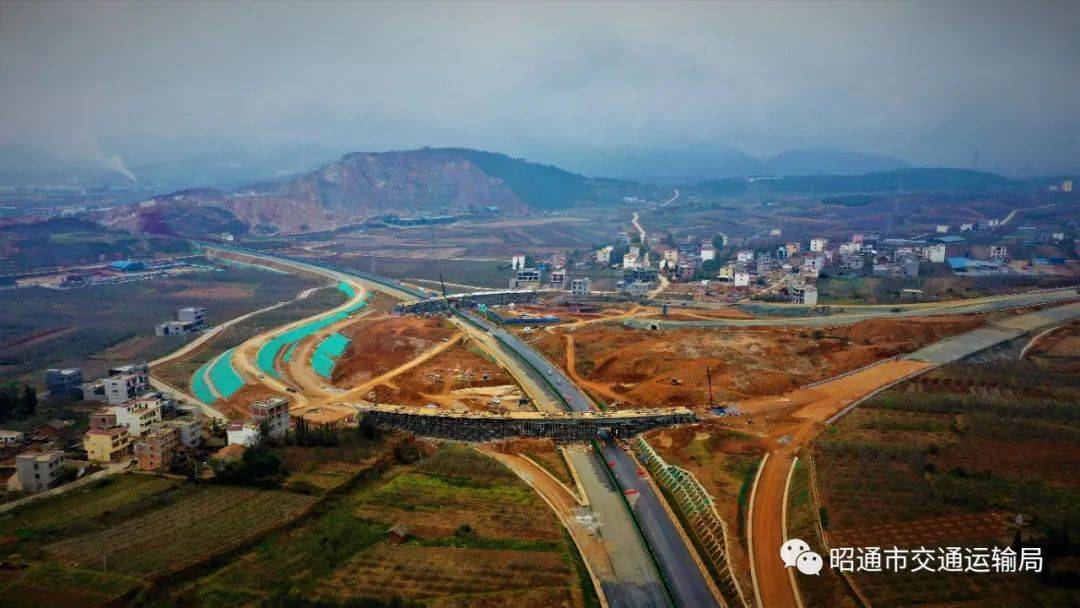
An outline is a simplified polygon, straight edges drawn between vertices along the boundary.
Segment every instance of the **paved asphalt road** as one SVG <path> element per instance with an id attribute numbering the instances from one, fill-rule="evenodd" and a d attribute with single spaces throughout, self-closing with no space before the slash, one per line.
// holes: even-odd
<path id="1" fill-rule="evenodd" d="M 610 468 L 624 490 L 637 492 L 633 501 L 633 510 L 669 584 L 676 605 L 690 607 L 719 606 L 708 583 L 671 517 L 652 486 L 641 477 L 635 460 L 612 441 L 608 440 L 602 443 L 601 457 Z M 594 411 L 594 404 L 561 370 L 511 332 L 496 327 L 485 321 L 479 321 L 492 333 L 537 369 L 543 370 L 548 379 L 557 389 L 569 407 L 575 411 Z"/>

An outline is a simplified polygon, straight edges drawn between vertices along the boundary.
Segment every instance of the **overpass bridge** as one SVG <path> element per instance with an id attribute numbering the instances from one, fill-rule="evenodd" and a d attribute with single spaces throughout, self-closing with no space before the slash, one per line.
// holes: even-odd
<path id="1" fill-rule="evenodd" d="M 643 409 L 608 412 L 516 412 L 501 414 L 472 411 L 451 411 L 432 408 L 380 405 L 357 405 L 358 412 L 370 417 L 376 425 L 408 431 L 420 436 L 466 441 L 487 441 L 520 437 L 547 438 L 557 442 L 569 442 L 596 439 L 604 436 L 617 437 L 630 437 L 655 428 L 691 423 L 696 421 L 695 413 L 685 408 Z"/>
<path id="2" fill-rule="evenodd" d="M 450 307 L 457 308 L 472 308 L 482 304 L 487 305 L 527 304 L 536 302 L 541 291 L 537 290 L 485 290 L 463 293 L 457 293 L 444 296 L 440 295 L 413 301 L 399 303 L 394 310 L 399 313 L 431 313 L 443 311 Z"/>

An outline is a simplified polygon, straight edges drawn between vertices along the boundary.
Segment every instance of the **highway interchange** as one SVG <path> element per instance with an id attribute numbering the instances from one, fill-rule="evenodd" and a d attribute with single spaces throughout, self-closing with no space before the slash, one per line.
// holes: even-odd
<path id="1" fill-rule="evenodd" d="M 672 513 L 631 454 L 608 436 L 588 446 L 572 446 L 565 451 L 598 526 L 598 537 L 610 567 L 593 576 L 601 586 L 604 603 L 611 606 L 719 606 L 725 603 Z M 1018 317 L 929 346 L 898 361 L 887 362 L 872 371 L 837 380 L 839 396 L 807 398 L 806 423 L 768 457 L 755 483 L 749 520 L 752 568 L 757 606 L 801 606 L 797 589 L 770 547 L 783 544 L 781 514 L 786 495 L 785 483 L 794 452 L 820 430 L 824 412 L 834 414 L 870 392 L 941 363 L 955 360 L 1042 327 L 1080 316 L 1080 304 L 1073 303 Z M 515 335 L 478 316 L 455 310 L 450 320 L 511 372 L 538 409 L 545 411 L 594 412 L 598 407 L 563 371 Z M 838 325 L 874 317 L 981 312 L 1038 304 L 1058 304 L 1077 299 L 1075 288 L 1002 296 L 953 304 L 907 307 L 899 311 L 859 310 L 829 317 L 790 317 L 771 319 L 668 322 L 664 325 L 722 326 L 750 324 L 803 325 Z M 237 253 L 324 276 L 407 300 L 427 296 L 423 291 L 394 280 L 356 270 L 256 252 L 203 244 L 210 248 Z M 277 381 L 274 390 L 284 391 L 285 385 Z M 623 322 L 637 324 L 640 320 L 631 318 Z"/>

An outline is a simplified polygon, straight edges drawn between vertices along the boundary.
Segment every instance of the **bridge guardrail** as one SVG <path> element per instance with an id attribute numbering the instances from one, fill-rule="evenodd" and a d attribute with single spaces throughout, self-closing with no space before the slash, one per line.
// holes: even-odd
<path id="1" fill-rule="evenodd" d="M 719 583 L 726 592 L 725 596 L 735 596 L 744 608 L 751 607 L 731 569 L 727 550 L 728 544 L 727 525 L 715 510 L 715 501 L 691 472 L 666 462 L 642 436 L 634 440 L 633 445 L 641 462 L 657 482 L 673 499 L 674 504 L 688 524 L 688 528 L 715 572 Z"/>

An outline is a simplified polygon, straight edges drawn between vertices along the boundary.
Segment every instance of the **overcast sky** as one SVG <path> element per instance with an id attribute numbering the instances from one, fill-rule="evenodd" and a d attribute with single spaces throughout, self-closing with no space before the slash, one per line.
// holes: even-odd
<path id="1" fill-rule="evenodd" d="M 0 144 L 32 144 L 68 157 L 126 155 L 129 165 L 172 148 L 186 154 L 230 144 L 268 150 L 312 143 L 342 150 L 377 150 L 432 145 L 464 145 L 528 156 L 531 151 L 618 147 L 732 146 L 762 157 L 787 148 L 827 146 L 896 155 L 917 164 L 971 166 L 973 149 L 980 148 L 981 166 L 1016 173 L 1080 166 L 1080 1 L 1034 2 L 685 3 L 356 3 L 220 2 L 114 3 L 12 2 L 0 0 Z"/>

